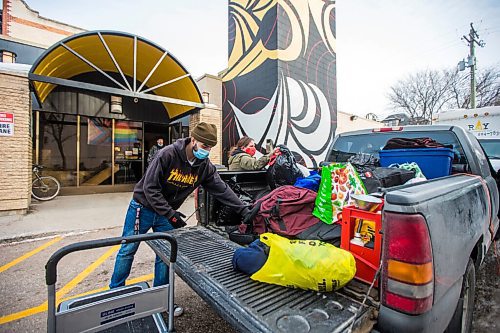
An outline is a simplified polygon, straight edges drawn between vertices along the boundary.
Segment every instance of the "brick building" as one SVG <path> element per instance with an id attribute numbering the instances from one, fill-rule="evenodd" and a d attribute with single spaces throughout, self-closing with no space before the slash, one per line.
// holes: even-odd
<path id="1" fill-rule="evenodd" d="M 14 119 L 14 131 L 11 137 L 0 136 L 2 151 L 0 171 L 9 178 L 0 193 L 0 215 L 26 212 L 30 204 L 31 170 L 32 162 L 44 165 L 44 174 L 52 175 L 62 183 L 62 194 L 89 193 L 130 190 L 145 172 L 148 151 L 159 135 L 169 143 L 189 135 L 189 125 L 194 126 L 194 121 L 220 121 L 220 107 L 210 105 L 206 108 L 194 79 L 172 55 L 161 47 L 138 36 L 116 32 L 91 32 L 43 17 L 21 0 L 3 0 L 0 68 L 0 98 L 5 101 L 0 108 L 0 118 Z M 220 154 L 215 149 L 211 159 L 216 163 L 220 162 Z M 197 81 L 210 91 L 207 78 L 203 77 Z M 132 47 L 135 55 L 128 52 Z M 204 92 L 208 97 L 212 92 Z M 190 122 L 190 114 L 195 114 Z"/>
<path id="2" fill-rule="evenodd" d="M 0 134 L 0 149 L 1 153 L 0 162 L 0 174 L 2 174 L 2 185 L 0 189 L 0 217 L 4 212 L 15 213 L 26 213 L 30 202 L 31 168 L 31 152 L 32 142 L 30 117 L 31 117 L 29 84 L 28 83 L 28 74 L 29 66 L 5 66 L 0 63 L 0 100 L 2 101 L 0 111 L 0 124 L 6 124 L 5 118 L 9 115 L 13 118 L 9 132 Z"/>

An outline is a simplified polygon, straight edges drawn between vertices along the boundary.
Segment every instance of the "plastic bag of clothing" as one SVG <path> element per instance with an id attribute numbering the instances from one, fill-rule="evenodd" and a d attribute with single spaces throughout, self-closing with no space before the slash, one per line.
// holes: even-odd
<path id="1" fill-rule="evenodd" d="M 452 145 L 444 145 L 428 137 L 416 138 L 399 138 L 395 138 L 389 139 L 383 149 L 383 150 L 400 149 L 407 149 L 430 148 L 444 148 L 442 147 L 452 148 Z"/>
<path id="2" fill-rule="evenodd" d="M 318 240 L 291 240 L 275 234 L 265 233 L 260 236 L 260 241 L 270 247 L 269 257 L 262 268 L 251 276 L 252 280 L 294 288 L 324 292 L 328 292 L 336 290 L 347 284 L 354 276 L 356 272 L 356 265 L 353 255 L 349 252 Z"/>
<path id="3" fill-rule="evenodd" d="M 278 145 L 275 154 L 271 158 L 267 172 L 267 181 L 271 189 L 274 189 L 281 186 L 286 185 L 293 185 L 298 177 L 303 177 L 303 173 L 302 173 L 297 165 L 295 158 L 293 154 L 286 146 L 282 145 Z"/>
<path id="4" fill-rule="evenodd" d="M 410 163 L 406 162 L 408 163 L 398 164 L 397 163 L 389 165 L 389 168 L 397 168 L 401 169 L 415 172 L 415 178 L 427 179 L 421 170 L 417 163 L 413 162 Z"/>
<path id="5" fill-rule="evenodd" d="M 327 224 L 331 224 L 341 219 L 342 207 L 354 204 L 351 194 L 367 194 L 366 189 L 355 168 L 349 163 L 335 163 L 322 168 L 321 181 L 315 203 L 315 207 L 312 214 Z"/>
<path id="6" fill-rule="evenodd" d="M 309 176 L 302 178 L 302 177 L 297 179 L 294 185 L 294 186 L 299 187 L 300 187 L 312 190 L 316 192 L 318 191 L 321 179 L 321 177 L 318 173 L 317 171 L 311 171 Z"/>

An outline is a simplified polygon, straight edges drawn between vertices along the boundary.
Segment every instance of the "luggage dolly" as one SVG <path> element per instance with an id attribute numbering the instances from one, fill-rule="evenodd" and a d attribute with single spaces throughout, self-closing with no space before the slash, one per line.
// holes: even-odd
<path id="1" fill-rule="evenodd" d="M 57 251 L 51 256 L 46 265 L 46 283 L 48 287 L 48 308 L 47 333 L 64 332 L 97 332 L 102 331 L 111 332 L 110 328 L 114 327 L 120 332 L 129 331 L 136 332 L 140 331 L 149 332 L 156 330 L 160 332 L 175 332 L 174 321 L 174 287 L 175 265 L 177 254 L 177 243 L 174 237 L 166 233 L 158 232 L 136 235 L 81 242 L 65 246 Z M 169 269 L 168 285 L 149 288 L 146 282 L 114 289 L 62 302 L 56 311 L 56 296 L 57 264 L 66 255 L 73 252 L 110 246 L 151 240 L 163 239 L 169 242 L 171 246 Z M 161 313 L 168 310 L 168 328 L 164 323 Z"/>

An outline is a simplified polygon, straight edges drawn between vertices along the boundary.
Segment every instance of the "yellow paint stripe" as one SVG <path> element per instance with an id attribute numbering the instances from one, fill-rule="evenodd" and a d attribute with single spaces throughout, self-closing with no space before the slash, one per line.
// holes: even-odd
<path id="1" fill-rule="evenodd" d="M 10 268 L 36 254 L 50 246 L 58 242 L 64 238 L 62 237 L 57 237 L 35 249 L 12 261 L 0 267 L 0 273 L 5 271 Z"/>
<path id="2" fill-rule="evenodd" d="M 56 297 L 56 302 L 73 289 L 79 283 L 89 275 L 120 248 L 120 244 L 112 247 L 93 263 L 89 266 L 77 276 L 73 279 L 57 292 Z"/>
<path id="3" fill-rule="evenodd" d="M 58 303 L 60 299 L 91 273 L 119 249 L 120 245 L 112 247 L 104 254 L 93 263 L 80 273 L 56 293 L 56 303 Z M 1 317 L 0 318 L 0 325 L 29 316 L 43 312 L 48 310 L 48 304 L 49 303 L 45 302 L 38 306 L 31 308 L 15 313 Z"/>

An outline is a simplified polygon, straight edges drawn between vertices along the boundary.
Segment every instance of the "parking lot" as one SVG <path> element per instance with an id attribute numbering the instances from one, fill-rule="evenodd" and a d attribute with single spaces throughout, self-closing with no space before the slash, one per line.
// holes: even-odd
<path id="1" fill-rule="evenodd" d="M 33 212 L 22 218 L 1 218 L 0 223 L 5 231 L 0 249 L 3 254 L 0 263 L 0 332 L 40 332 L 45 330 L 47 311 L 47 292 L 45 282 L 45 264 L 50 255 L 63 246 L 81 241 L 120 236 L 123 217 L 130 195 L 126 193 L 93 196 L 59 197 L 54 201 L 34 205 Z M 99 291 L 107 288 L 113 268 L 117 247 L 111 247 L 70 254 L 58 264 L 58 278 L 57 287 L 59 300 Z M 492 247 L 486 261 L 477 276 L 475 321 L 474 332 L 495 332 L 500 326 L 500 281 L 497 260 Z M 176 302 L 185 307 L 185 315 L 176 319 L 176 326 L 179 332 L 233 332 L 232 328 L 223 320 L 196 294 L 178 277 L 176 283 Z M 129 282 L 151 281 L 153 277 L 154 255 L 147 245 L 143 244 L 138 251 Z M 193 201 L 191 197 L 180 210 L 189 215 L 193 210 Z M 93 210 L 76 208 L 71 210 L 71 207 L 88 207 L 93 206 Z M 36 220 L 42 221 L 46 225 L 36 227 Z M 35 230 L 44 231 L 35 237 Z M 195 224 L 196 220 L 190 219 L 189 224 Z M 19 237 L 6 238 L 17 233 Z M 26 231 L 31 228 L 31 235 Z M 50 212 L 52 220 L 47 217 Z"/>
<path id="2" fill-rule="evenodd" d="M 0 332 L 42 332 L 46 329 L 47 307 L 47 292 L 45 284 L 44 266 L 50 255 L 60 247 L 77 242 L 107 237 L 115 237 L 121 232 L 120 228 L 113 228 L 105 230 L 66 236 L 53 236 L 42 239 L 2 245 L 1 250 L 3 254 L 0 270 L 0 290 L 2 297 L 0 301 Z M 103 290 L 107 287 L 112 273 L 117 247 L 112 247 L 70 254 L 62 259 L 58 267 L 58 276 L 57 289 L 60 300 Z M 178 331 L 189 332 L 203 331 L 208 332 L 231 332 L 231 328 L 219 317 L 181 280 L 177 277 L 176 284 L 176 302 L 185 306 L 185 314 L 176 320 Z M 154 255 L 147 245 L 143 244 L 139 248 L 130 278 L 129 283 L 144 281 L 151 282 L 154 265 Z"/>

